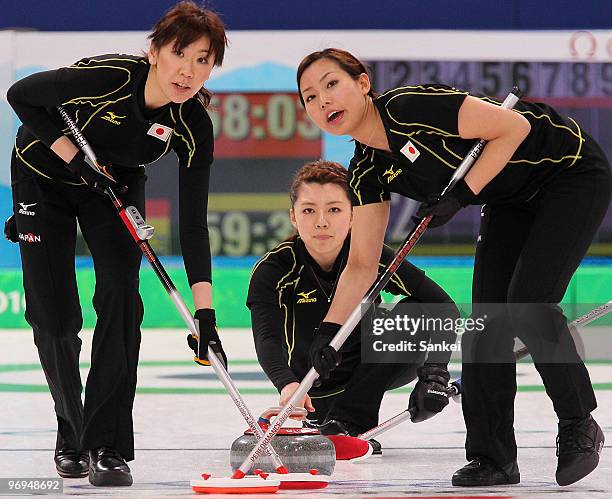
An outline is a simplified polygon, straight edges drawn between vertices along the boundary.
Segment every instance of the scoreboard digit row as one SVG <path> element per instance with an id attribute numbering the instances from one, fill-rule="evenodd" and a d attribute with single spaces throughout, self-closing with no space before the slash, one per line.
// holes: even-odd
<path id="1" fill-rule="evenodd" d="M 518 85 L 524 95 L 535 97 L 603 97 L 612 96 L 612 62 L 600 63 L 572 62 L 527 62 L 521 61 L 511 62 L 489 61 L 369 61 L 369 66 L 372 73 L 375 90 L 380 91 L 405 85 L 414 85 L 424 83 L 442 83 L 452 85 L 460 89 L 492 96 L 504 95 L 514 84 Z"/>

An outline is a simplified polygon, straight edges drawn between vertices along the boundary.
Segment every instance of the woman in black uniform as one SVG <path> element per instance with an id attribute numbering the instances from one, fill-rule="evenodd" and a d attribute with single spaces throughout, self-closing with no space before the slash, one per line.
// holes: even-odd
<path id="1" fill-rule="evenodd" d="M 440 226 L 467 204 L 484 204 L 474 267 L 473 299 L 476 315 L 482 315 L 482 304 L 507 304 L 509 312 L 495 312 L 480 336 L 469 334 L 463 336 L 463 412 L 467 427 L 466 452 L 469 463 L 453 475 L 453 485 L 470 486 L 516 483 L 520 482 L 513 425 L 513 402 L 516 391 L 515 365 L 512 353 L 514 335 L 526 342 L 559 419 L 557 483 L 565 486 L 589 474 L 597 465 L 605 436 L 590 414 L 597 407 L 588 372 L 576 352 L 562 311 L 558 306 L 606 211 L 610 197 L 610 169 L 601 148 L 570 118 L 564 118 L 547 105 L 520 101 L 513 111 L 499 107 L 493 98 L 478 98 L 451 87 L 429 84 L 392 89 L 379 96 L 373 94 L 365 66 L 347 51 L 328 49 L 305 56 L 297 71 L 297 84 L 308 115 L 321 129 L 336 135 L 349 135 L 355 139 L 355 153 L 349 167 L 349 183 L 354 209 L 350 254 L 331 307 L 318 331 L 331 339 L 375 280 L 389 213 L 390 191 L 426 202 L 417 215 L 434 215 L 430 227 Z M 477 137 L 489 141 L 467 176 L 442 198 L 437 198 Z M 511 317 L 511 327 L 503 323 Z"/>
<path id="2" fill-rule="evenodd" d="M 296 174 L 290 190 L 291 209 L 290 215 L 296 234 L 270 251 L 255 265 L 250 282 L 247 303 L 251 311 L 253 333 L 258 359 L 267 375 L 280 393 L 280 406 L 288 401 L 312 365 L 310 352 L 319 345 L 312 332 L 325 316 L 336 293 L 338 279 L 347 262 L 352 211 L 348 192 L 347 171 L 338 163 L 318 161 L 304 165 Z M 355 436 L 377 425 L 379 408 L 385 391 L 407 384 L 418 375 L 419 380 L 410 398 L 409 407 L 414 421 L 424 420 L 442 410 L 448 403 L 448 398 L 430 394 L 428 390 L 443 391 L 449 379 L 447 364 L 450 357 L 450 351 L 430 351 L 428 355 L 421 349 L 404 357 L 402 363 L 362 363 L 360 327 L 356 329 L 340 351 L 328 350 L 335 368 L 333 373 L 318 365 L 322 380 L 321 385 L 311 390 L 301 403 L 310 413 L 307 418 L 326 434 L 344 433 Z M 405 260 L 384 290 L 402 298 L 401 303 L 414 303 L 424 315 L 456 319 L 459 313 L 451 298 L 419 269 Z M 441 330 L 438 338 L 431 338 L 431 343 L 455 343 L 454 331 L 444 336 Z M 379 266 L 381 270 L 394 254 L 390 248 L 384 246 Z M 375 452 L 381 453 L 379 445 L 374 442 Z"/>
<path id="3" fill-rule="evenodd" d="M 54 401 L 58 424 L 55 460 L 58 473 L 65 478 L 88 476 L 92 485 L 131 485 L 132 477 L 126 462 L 134 458 L 132 410 L 135 391 L 143 307 L 138 289 L 141 254 L 103 191 L 108 185 L 120 192 L 126 205 L 134 205 L 144 214 L 144 164 L 150 163 L 174 149 L 179 159 L 180 241 L 204 348 L 209 340 L 218 340 L 211 294 L 211 261 L 206 220 L 209 172 L 213 157 L 213 130 L 206 109 L 210 96 L 203 86 L 214 66 L 221 66 L 227 42 L 223 24 L 216 14 L 189 2 L 179 2 L 154 26 L 148 56 L 104 55 L 85 58 L 71 66 L 34 74 L 12 85 L 6 97 L 21 121 L 11 162 L 14 218 L 7 230 L 20 245 L 26 301 L 26 319 L 32 327 L 41 362 Z M 83 406 L 79 363 L 81 318 L 74 268 L 76 229 L 77 220 L 92 255 L 97 279 L 93 302 L 97 316 L 91 361 Z M 62 105 L 78 124 L 105 168 L 94 168 L 72 141 L 55 107 Z"/>

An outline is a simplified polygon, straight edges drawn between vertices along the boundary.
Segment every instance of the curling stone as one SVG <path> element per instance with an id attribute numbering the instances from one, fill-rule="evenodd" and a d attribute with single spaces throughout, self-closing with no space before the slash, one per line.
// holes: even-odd
<path id="1" fill-rule="evenodd" d="M 290 473 L 308 473 L 313 469 L 322 475 L 331 475 L 334 469 L 336 460 L 336 454 L 334 445 L 330 439 L 321 434 L 319 430 L 311 428 L 282 427 L 273 438 L 271 444 Z M 248 429 L 232 443 L 230 454 L 230 464 L 234 472 L 241 465 L 258 441 L 252 430 Z M 264 412 L 259 420 L 259 424 L 264 432 L 268 429 L 271 417 L 277 415 L 282 408 L 274 407 Z M 274 473 L 276 469 L 269 456 L 265 455 L 257 462 L 256 467 L 265 472 Z M 301 416 L 305 415 L 305 410 L 301 409 L 291 414 Z"/>

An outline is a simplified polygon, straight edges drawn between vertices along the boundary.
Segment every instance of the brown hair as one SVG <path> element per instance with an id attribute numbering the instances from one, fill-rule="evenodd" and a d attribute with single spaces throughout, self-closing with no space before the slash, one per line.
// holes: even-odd
<path id="1" fill-rule="evenodd" d="M 305 104 L 300 89 L 300 81 L 303 74 L 306 69 L 315 62 L 322 59 L 328 59 L 335 62 L 356 81 L 360 75 L 364 73 L 370 76 L 367 66 L 349 52 L 341 49 L 333 48 L 328 48 L 323 50 L 312 53 L 303 58 L 298 67 L 296 76 L 297 80 L 298 95 L 303 106 Z M 377 96 L 371 87 L 368 95 L 373 98 Z"/>
<path id="2" fill-rule="evenodd" d="M 341 187 L 345 192 L 349 200 L 348 175 L 347 170 L 341 165 L 335 162 L 318 160 L 304 164 L 295 174 L 289 192 L 292 209 L 298 198 L 298 193 L 301 186 L 306 183 L 316 183 L 322 185 L 332 183 Z M 298 235 L 298 231 L 294 228 L 292 232 L 284 241 L 291 241 L 296 239 Z"/>
<path id="3" fill-rule="evenodd" d="M 345 192 L 350 200 L 348 185 L 348 177 L 347 170 L 341 165 L 335 162 L 319 160 L 304 164 L 295 174 L 290 189 L 289 194 L 292 208 L 297 201 L 299 188 L 305 183 L 314 183 L 322 185 L 332 183 L 341 187 Z"/>
<path id="4" fill-rule="evenodd" d="M 151 34 L 147 37 L 151 40 L 151 46 L 158 49 L 167 44 L 174 42 L 173 49 L 180 50 L 204 36 L 210 38 L 210 51 L 214 57 L 213 65 L 218 67 L 222 65 L 225 49 L 228 44 L 224 24 L 218 14 L 206 8 L 199 6 L 191 0 L 185 0 L 179 2 L 167 11 L 163 17 L 153 26 Z M 210 103 L 211 93 L 203 87 L 198 93 L 198 98 L 206 107 Z"/>

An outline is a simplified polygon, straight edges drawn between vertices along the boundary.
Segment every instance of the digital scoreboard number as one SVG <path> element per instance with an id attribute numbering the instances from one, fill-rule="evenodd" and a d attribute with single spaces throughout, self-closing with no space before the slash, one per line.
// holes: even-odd
<path id="1" fill-rule="evenodd" d="M 317 157 L 320 152 L 321 132 L 308 118 L 296 93 L 217 93 L 213 96 L 209 113 L 212 119 L 215 139 L 215 157 L 251 158 L 288 157 Z"/>
<path id="2" fill-rule="evenodd" d="M 423 83 L 441 83 L 451 85 L 460 89 L 492 96 L 503 96 L 516 84 L 525 96 L 541 98 L 568 97 L 612 97 L 612 62 L 602 63 L 572 62 L 537 62 L 465 61 L 369 61 L 375 89 L 382 91 L 404 85 L 415 85 Z"/>

